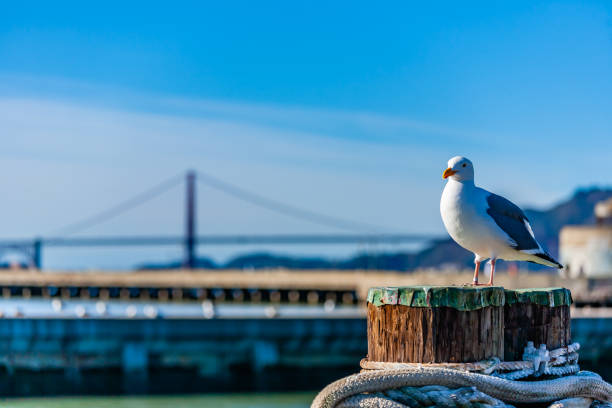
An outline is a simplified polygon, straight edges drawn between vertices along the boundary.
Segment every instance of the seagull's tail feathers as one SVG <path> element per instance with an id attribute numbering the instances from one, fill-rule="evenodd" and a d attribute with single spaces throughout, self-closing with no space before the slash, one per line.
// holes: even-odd
<path id="1" fill-rule="evenodd" d="M 560 269 L 563 269 L 563 265 L 556 261 L 555 259 L 545 252 L 536 252 L 538 253 L 534 253 L 529 261 L 535 263 L 543 265 Z"/>

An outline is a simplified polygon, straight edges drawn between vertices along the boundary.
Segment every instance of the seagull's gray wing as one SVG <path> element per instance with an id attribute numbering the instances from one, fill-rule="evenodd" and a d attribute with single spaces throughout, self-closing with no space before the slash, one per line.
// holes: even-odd
<path id="1" fill-rule="evenodd" d="M 490 193 L 487 197 L 487 202 L 489 206 L 487 212 L 493 219 L 498 226 L 508 235 L 511 246 L 520 251 L 539 250 L 540 247 L 535 238 L 528 220 L 523 211 L 517 206 L 508 200 L 498 195 Z"/>

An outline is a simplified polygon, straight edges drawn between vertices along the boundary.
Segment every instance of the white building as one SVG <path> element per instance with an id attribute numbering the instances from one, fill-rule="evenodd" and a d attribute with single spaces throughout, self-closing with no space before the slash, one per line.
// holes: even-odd
<path id="1" fill-rule="evenodd" d="M 598 203 L 595 208 L 595 213 L 597 220 L 597 225 L 564 226 L 560 233 L 559 251 L 560 262 L 566 266 L 565 274 L 571 277 L 612 277 L 612 199 Z"/>

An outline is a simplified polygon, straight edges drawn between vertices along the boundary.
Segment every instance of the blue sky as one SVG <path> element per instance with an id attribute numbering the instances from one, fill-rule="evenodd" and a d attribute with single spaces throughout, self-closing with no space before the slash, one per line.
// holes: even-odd
<path id="1" fill-rule="evenodd" d="M 159 4 L 109 1 L 96 7 L 82 2 L 7 4 L 0 15 L 0 184 L 8 195 L 0 204 L 2 237 L 25 237 L 46 233 L 106 207 L 187 168 L 197 168 L 270 197 L 326 213 L 409 232 L 444 233 L 437 209 L 443 184 L 440 175 L 451 155 L 464 154 L 475 162 L 477 182 L 523 205 L 547 206 L 569 196 L 578 185 L 611 185 L 612 129 L 612 6 L 609 2 L 482 2 L 383 3 L 329 2 L 211 2 Z M 207 233 L 333 232 L 325 228 L 272 214 L 204 189 L 200 194 L 200 232 Z M 86 233 L 93 234 L 181 233 L 182 227 L 182 196 L 180 190 Z M 143 258 L 169 258 L 180 255 L 179 249 L 161 253 L 156 249 L 136 254 L 58 253 L 47 256 L 51 266 L 124 266 Z M 221 258 L 231 250 L 202 252 Z"/>

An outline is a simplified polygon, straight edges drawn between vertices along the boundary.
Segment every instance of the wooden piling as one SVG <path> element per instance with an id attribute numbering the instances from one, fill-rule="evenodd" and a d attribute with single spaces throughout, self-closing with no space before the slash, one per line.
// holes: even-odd
<path id="1" fill-rule="evenodd" d="M 521 360 L 524 349 L 528 341 L 532 341 L 537 348 L 541 344 L 545 344 L 549 350 L 569 345 L 571 341 L 571 331 L 570 308 L 572 301 L 570 290 L 563 288 L 543 288 L 539 289 L 505 290 L 504 323 L 504 360 L 509 361 Z"/>
<path id="2" fill-rule="evenodd" d="M 368 360 L 386 362 L 434 363 L 445 362 L 473 362 L 492 357 L 503 357 L 504 347 L 504 305 L 505 293 L 502 287 L 411 286 L 401 287 L 372 288 L 369 292 L 367 308 Z"/>

